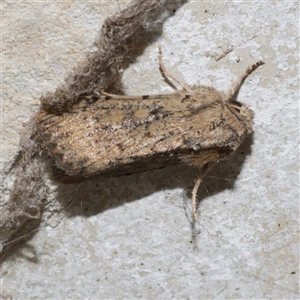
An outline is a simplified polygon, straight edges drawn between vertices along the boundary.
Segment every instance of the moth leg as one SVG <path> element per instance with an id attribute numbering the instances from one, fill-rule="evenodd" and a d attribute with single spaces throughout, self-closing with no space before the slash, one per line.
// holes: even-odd
<path id="1" fill-rule="evenodd" d="M 169 72 L 167 70 L 164 64 L 163 65 L 162 56 L 162 48 L 161 44 L 158 44 L 158 52 L 159 66 L 164 76 L 167 77 L 167 76 L 171 78 L 176 82 L 182 87 L 184 91 L 188 91 L 189 89 L 189 87 L 184 83 L 183 83 L 174 76 Z M 176 90 L 176 87 L 175 88 Z"/>
<path id="2" fill-rule="evenodd" d="M 105 96 L 108 98 L 104 100 L 108 100 L 113 99 L 118 100 L 116 99 L 123 100 L 141 100 L 143 96 L 139 96 L 123 95 L 118 95 L 105 92 L 101 90 L 99 93 L 100 95 Z"/>
<path id="3" fill-rule="evenodd" d="M 192 204 L 193 216 L 195 221 L 198 221 L 197 210 L 197 198 L 196 200 L 198 190 L 201 183 L 204 178 L 211 169 L 216 163 L 215 162 L 213 163 L 207 163 L 202 169 L 201 174 L 197 180 L 194 186 L 192 193 Z"/>
<path id="4" fill-rule="evenodd" d="M 103 95 L 114 98 L 119 96 L 120 95 L 112 94 L 108 93 L 103 91 L 102 89 L 100 92 L 101 95 Z"/>
<path id="5" fill-rule="evenodd" d="M 230 102 L 235 100 L 235 96 L 236 96 L 239 90 L 247 77 L 260 66 L 264 64 L 264 61 L 259 61 L 254 64 L 248 67 L 231 85 L 228 90 L 225 98 L 225 102 Z"/>

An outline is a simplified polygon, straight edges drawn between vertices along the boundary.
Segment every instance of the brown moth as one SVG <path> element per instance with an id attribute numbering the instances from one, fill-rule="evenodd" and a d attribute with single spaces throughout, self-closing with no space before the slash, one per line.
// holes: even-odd
<path id="1" fill-rule="evenodd" d="M 57 180 L 64 182 L 76 182 L 88 177 L 100 175 L 106 177 L 121 176 L 182 163 L 198 167 L 201 171 L 192 193 L 194 219 L 197 220 L 196 209 L 196 195 L 203 178 L 218 161 L 228 159 L 244 140 L 246 136 L 252 132 L 253 120 L 253 113 L 247 105 L 235 100 L 240 87 L 246 78 L 258 67 L 265 62 L 260 61 L 249 67 L 231 86 L 225 96 L 212 87 L 204 86 L 190 87 L 180 82 L 166 70 L 162 62 L 162 52 L 159 46 L 159 57 L 160 67 L 163 75 L 171 78 L 181 85 L 182 89 L 170 94 L 134 96 L 120 95 L 113 95 L 101 91 L 89 96 L 84 96 L 66 112 L 59 114 L 52 114 L 44 110 L 40 111 L 36 118 L 36 130 L 38 139 L 42 146 L 55 161 L 54 175 Z"/>

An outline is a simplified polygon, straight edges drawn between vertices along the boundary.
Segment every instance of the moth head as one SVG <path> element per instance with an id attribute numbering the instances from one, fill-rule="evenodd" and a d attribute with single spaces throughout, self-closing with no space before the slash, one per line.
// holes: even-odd
<path id="1" fill-rule="evenodd" d="M 248 134 L 252 132 L 253 121 L 254 115 L 253 111 L 251 110 L 247 104 L 235 101 L 232 101 L 226 104 L 234 111 L 234 112 L 241 121 L 245 124 L 247 131 Z"/>
<path id="2" fill-rule="evenodd" d="M 242 121 L 246 126 L 248 133 L 252 132 L 253 119 L 254 115 L 253 111 L 245 104 L 236 101 L 237 96 L 240 89 L 246 78 L 255 70 L 260 66 L 264 64 L 264 62 L 263 61 L 259 61 L 254 64 L 248 67 L 232 84 L 229 88 L 223 102 L 233 109 L 237 115 Z"/>

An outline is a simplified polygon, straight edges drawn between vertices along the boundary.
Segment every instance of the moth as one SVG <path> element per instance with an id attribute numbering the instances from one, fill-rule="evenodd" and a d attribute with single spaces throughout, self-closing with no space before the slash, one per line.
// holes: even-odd
<path id="1" fill-rule="evenodd" d="M 67 111 L 60 114 L 54 114 L 42 109 L 35 118 L 37 136 L 41 145 L 55 161 L 54 176 L 57 180 L 67 183 L 80 181 L 86 178 L 99 175 L 103 177 L 121 176 L 165 167 L 182 163 L 200 168 L 200 173 L 192 192 L 193 219 L 197 220 L 196 205 L 196 197 L 198 189 L 204 177 L 215 164 L 222 160 L 227 160 L 252 131 L 254 114 L 247 104 L 235 101 L 240 88 L 244 81 L 253 71 L 265 62 L 260 61 L 247 68 L 229 88 L 226 95 L 209 86 L 198 86 L 192 87 L 183 83 L 167 71 L 162 61 L 162 51 L 159 45 L 159 63 L 162 74 L 174 80 L 182 88 L 169 94 L 134 96 L 109 94 L 103 91 L 97 91 L 90 95 L 81 97 L 78 102 Z"/>

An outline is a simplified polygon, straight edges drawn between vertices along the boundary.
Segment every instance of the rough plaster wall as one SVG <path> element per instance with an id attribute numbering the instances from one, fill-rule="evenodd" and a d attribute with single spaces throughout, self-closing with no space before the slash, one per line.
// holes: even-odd
<path id="1" fill-rule="evenodd" d="M 226 298 L 245 299 L 298 299 L 299 263 L 299 232 L 298 227 L 299 205 L 299 170 L 298 147 L 299 133 L 298 36 L 298 1 L 231 2 L 215 1 L 189 1 L 163 24 L 163 33 L 157 40 L 163 45 L 165 65 L 174 75 L 189 84 L 207 84 L 225 91 L 232 80 L 250 64 L 262 58 L 267 63 L 247 79 L 239 95 L 239 100 L 248 103 L 255 112 L 255 132 L 229 161 L 218 165 L 205 181 L 205 188 L 198 194 L 201 198 L 199 223 L 193 226 L 190 219 L 189 195 L 198 171 L 181 166 L 123 178 L 114 178 L 100 182 L 94 179 L 82 184 L 67 212 L 67 216 L 61 213 L 52 218 L 29 240 L 21 245 L 2 264 L 2 296 L 17 298 L 38 299 L 50 298 L 57 299 L 130 299 L 134 298 L 157 299 L 222 299 Z M 16 151 L 22 126 L 37 110 L 41 93 L 55 89 L 75 63 L 80 61 L 87 52 L 106 15 L 121 9 L 125 3 L 67 1 L 63 2 L 4 2 L 3 7 L 3 120 L 2 161 L 10 161 Z M 165 84 L 158 71 L 156 45 L 151 43 L 134 65 L 124 72 L 124 91 L 129 94 L 151 94 L 169 91 L 170 87 Z M 232 47 L 233 51 L 220 60 L 215 60 Z"/>

